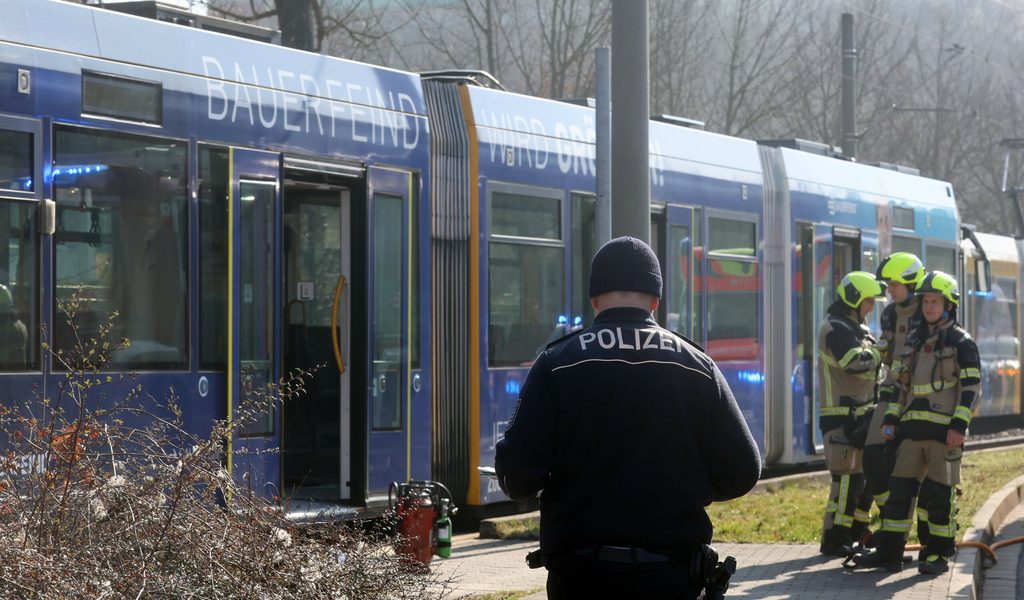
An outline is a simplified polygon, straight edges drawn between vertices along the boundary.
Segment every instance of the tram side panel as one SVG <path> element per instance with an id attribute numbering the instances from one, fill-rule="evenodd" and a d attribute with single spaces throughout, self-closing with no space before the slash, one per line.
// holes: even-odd
<path id="1" fill-rule="evenodd" d="M 789 194 L 793 281 L 793 332 L 792 428 L 799 447 L 792 459 L 795 464 L 814 460 L 820 455 L 822 443 L 817 421 L 819 391 L 817 333 L 827 308 L 836 298 L 835 289 L 843 275 L 852 270 L 875 271 L 881 258 L 893 251 L 909 251 L 924 257 L 927 267 L 955 270 L 955 264 L 947 266 L 957 244 L 958 214 L 949 183 L 784 148 L 781 152 Z M 878 319 L 885 302 L 879 300 L 867 323 L 877 335 Z M 942 266 L 931 267 L 927 258 L 929 251 L 933 262 Z"/>
<path id="2" fill-rule="evenodd" d="M 967 304 L 966 314 L 958 315 L 977 342 L 982 364 L 982 393 L 974 411 L 978 426 L 985 429 L 992 428 L 991 417 L 1002 420 L 1006 417 L 1020 415 L 1020 344 L 1019 299 L 1021 264 L 1018 252 L 1018 241 L 1011 237 L 980 233 L 975 234 L 989 262 L 991 277 L 988 290 L 980 291 L 976 288 L 977 266 L 975 259 L 980 255 L 972 244 L 965 242 L 962 246 L 965 252 L 963 286 L 961 291 L 962 303 Z"/>
<path id="3" fill-rule="evenodd" d="M 319 160 L 359 163 L 374 161 L 404 169 L 417 184 L 429 188 L 425 108 L 416 76 L 60 2 L 9 2 L 0 37 L 0 59 L 12 73 L 16 68 L 29 72 L 32 86 L 23 93 L 2 91 L 4 112 L 35 122 L 35 188 L 25 201 L 52 196 L 57 202 L 57 233 L 40 238 L 36 268 L 41 281 L 56 281 L 56 287 L 34 291 L 39 312 L 28 327 L 33 336 L 43 323 L 59 345 L 69 335 L 54 305 L 81 285 L 88 291 L 82 319 L 119 309 L 120 334 L 132 338 L 133 345 L 117 354 L 107 372 L 138 371 L 137 381 L 159 401 L 162 390 L 174 389 L 182 398 L 186 427 L 202 434 L 213 418 L 224 418 L 227 379 L 223 353 L 229 316 L 223 301 L 219 309 L 199 296 L 211 273 L 226 277 L 224 231 L 208 230 L 217 206 L 223 208 L 228 186 L 209 186 L 218 174 L 202 170 L 216 165 L 202 159 L 202 148 L 255 147 L 276 151 L 278 166 L 289 154 Z M 418 372 L 413 373 L 408 349 L 403 350 L 402 392 L 416 401 L 401 403 L 406 441 L 392 459 L 405 465 L 404 476 L 425 477 L 423 451 L 431 431 L 423 409 L 428 403 L 409 390 L 416 387 L 429 397 L 430 354 L 421 348 Z M 28 375 L 42 391 L 57 389 L 63 369 L 42 356 Z M 404 197 L 403 218 L 417 222 L 429 212 L 414 202 L 427 200 L 409 185 L 398 191 Z M 430 254 L 415 251 L 406 241 L 403 260 L 421 272 Z M 423 293 L 430 277 L 404 280 L 402 294 Z M 0 385 L 5 391 L 22 389 L 26 375 L 3 375 Z M 405 300 L 403 343 L 410 343 L 412 303 Z M 154 38 L 180 50 L 174 53 L 145 53 Z M 279 214 L 272 211 L 271 240 L 280 248 Z M 273 328 L 280 324 L 281 301 L 273 290 Z M 277 331 L 271 333 L 273 356 L 281 356 Z M 117 86 L 139 102 L 118 102 Z M 369 391 L 353 391 L 358 402 L 369 402 Z M 353 348 L 356 356 L 373 352 L 360 342 Z M 280 281 L 268 279 L 259 288 L 278 289 Z M 269 442 L 279 439 L 280 425 L 274 422 Z M 357 460 L 364 460 L 369 449 L 356 447 Z M 421 339 L 429 339 L 428 325 L 420 327 Z M 269 177 L 279 182 L 280 165 Z M 0 129 L 12 118 L 0 115 Z M 404 232 L 422 231 L 407 223 Z"/>

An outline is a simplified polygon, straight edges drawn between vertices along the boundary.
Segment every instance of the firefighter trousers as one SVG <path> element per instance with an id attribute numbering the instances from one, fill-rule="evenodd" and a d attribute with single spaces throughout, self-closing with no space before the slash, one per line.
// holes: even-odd
<path id="1" fill-rule="evenodd" d="M 931 440 L 904 440 L 899 447 L 890 484 L 890 495 L 882 511 L 882 527 L 875 539 L 878 550 L 893 560 L 901 556 L 913 521 L 913 505 L 915 497 L 919 496 L 917 509 L 918 533 L 923 548 L 919 556 L 922 561 L 930 556 L 949 557 L 955 553 L 956 521 L 956 486 L 960 481 L 960 464 L 962 450 L 948 448 L 945 443 Z"/>

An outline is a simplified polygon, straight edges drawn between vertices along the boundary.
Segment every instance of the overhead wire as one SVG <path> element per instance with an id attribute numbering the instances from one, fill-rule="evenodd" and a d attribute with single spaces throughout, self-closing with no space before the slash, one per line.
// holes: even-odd
<path id="1" fill-rule="evenodd" d="M 849 0 L 833 0 L 836 4 L 858 14 L 908 34 L 933 39 L 941 49 L 947 42 L 941 36 L 897 23 L 855 5 Z M 883 91 L 899 99 L 908 99 L 913 94 L 932 81 L 933 73 L 927 76 L 922 76 L 920 82 L 910 87 L 904 86 L 897 90 L 889 86 L 867 81 L 859 77 L 854 78 L 859 85 L 878 91 Z M 956 50 L 959 56 L 966 56 L 978 61 L 998 68 L 1014 76 L 1020 76 L 1020 72 L 1011 66 L 995 60 L 972 50 L 964 46 L 957 45 Z M 995 0 L 990 0 L 1004 7 L 1011 8 Z"/>

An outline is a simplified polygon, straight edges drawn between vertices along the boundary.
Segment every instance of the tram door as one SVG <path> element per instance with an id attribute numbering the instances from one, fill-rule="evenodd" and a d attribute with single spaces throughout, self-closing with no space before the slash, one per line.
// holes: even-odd
<path id="1" fill-rule="evenodd" d="M 668 329 L 675 331 L 699 343 L 703 343 L 703 334 L 700 289 L 694 289 L 693 282 L 701 282 L 700 273 L 696 263 L 695 248 L 700 246 L 700 241 L 693 226 L 694 210 L 689 207 L 668 205 L 666 209 L 667 215 L 666 253 L 668 258 L 665 265 L 666 277 L 666 289 L 664 294 L 666 301 L 666 324 Z"/>
<path id="2" fill-rule="evenodd" d="M 821 380 L 820 365 L 822 349 L 818 343 L 818 333 L 826 316 L 826 311 L 833 301 L 837 299 L 836 289 L 843 276 L 847 273 L 861 268 L 860 230 L 828 225 L 817 224 L 813 226 L 814 235 L 813 248 L 813 282 L 811 307 L 813 322 L 813 326 L 806 334 L 813 345 L 811 371 L 814 385 L 810 406 L 810 422 L 811 436 L 815 449 L 819 451 L 823 448 L 822 432 L 818 428 L 820 397 L 824 384 Z M 804 277 L 808 274 L 805 268 Z"/>
<path id="3" fill-rule="evenodd" d="M 230 152 L 231 180 L 229 199 L 229 274 L 228 367 L 229 375 L 227 409 L 228 420 L 238 425 L 228 445 L 228 470 L 239 476 L 246 474 L 257 490 L 266 495 L 276 495 L 279 469 L 277 454 L 257 451 L 278 446 L 277 409 L 267 399 L 266 386 L 280 377 L 280 370 L 274 359 L 277 354 L 276 318 L 277 292 L 275 284 L 277 235 L 275 225 L 279 193 L 280 157 L 274 153 L 231 148 Z"/>
<path id="4" fill-rule="evenodd" d="M 282 484 L 284 495 L 294 499 L 331 502 L 352 499 L 351 369 L 352 293 L 360 285 L 353 285 L 351 269 L 352 234 L 351 209 L 353 195 L 361 181 L 355 177 L 325 171 L 289 170 L 290 160 L 286 158 L 282 216 L 282 361 L 285 374 L 299 369 L 312 373 L 305 383 L 302 395 L 282 404 Z"/>
<path id="5" fill-rule="evenodd" d="M 411 424 L 412 396 L 421 389 L 420 373 L 411 373 L 410 352 L 414 308 L 411 298 L 413 294 L 412 268 L 413 254 L 410 226 L 413 210 L 410 172 L 372 167 L 368 170 L 368 222 L 370 235 L 367 260 L 368 276 L 367 418 L 365 423 L 367 444 L 366 487 L 368 503 L 384 500 L 391 482 L 410 479 L 412 438 Z"/>

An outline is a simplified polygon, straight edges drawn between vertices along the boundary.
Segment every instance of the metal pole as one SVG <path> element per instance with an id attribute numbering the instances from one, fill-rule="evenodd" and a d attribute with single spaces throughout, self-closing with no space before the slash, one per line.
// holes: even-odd
<path id="1" fill-rule="evenodd" d="M 612 105 L 616 108 L 612 120 L 612 138 L 615 142 L 612 151 L 613 174 L 612 179 L 612 234 L 616 236 L 630 235 L 650 243 L 649 114 L 649 91 L 648 0 L 612 0 Z"/>
<path id="2" fill-rule="evenodd" d="M 852 159 L 856 159 L 858 152 L 858 138 L 856 130 L 856 95 L 857 57 L 853 28 L 853 15 L 849 13 L 843 13 L 841 17 L 842 61 L 841 111 L 842 115 L 842 147 L 844 155 Z"/>
<path id="3" fill-rule="evenodd" d="M 608 47 L 603 46 L 596 49 L 595 54 L 597 75 L 596 124 L 597 197 L 596 202 L 596 247 L 599 247 L 611 239 L 611 206 L 612 178 L 611 79 L 611 53 Z"/>

